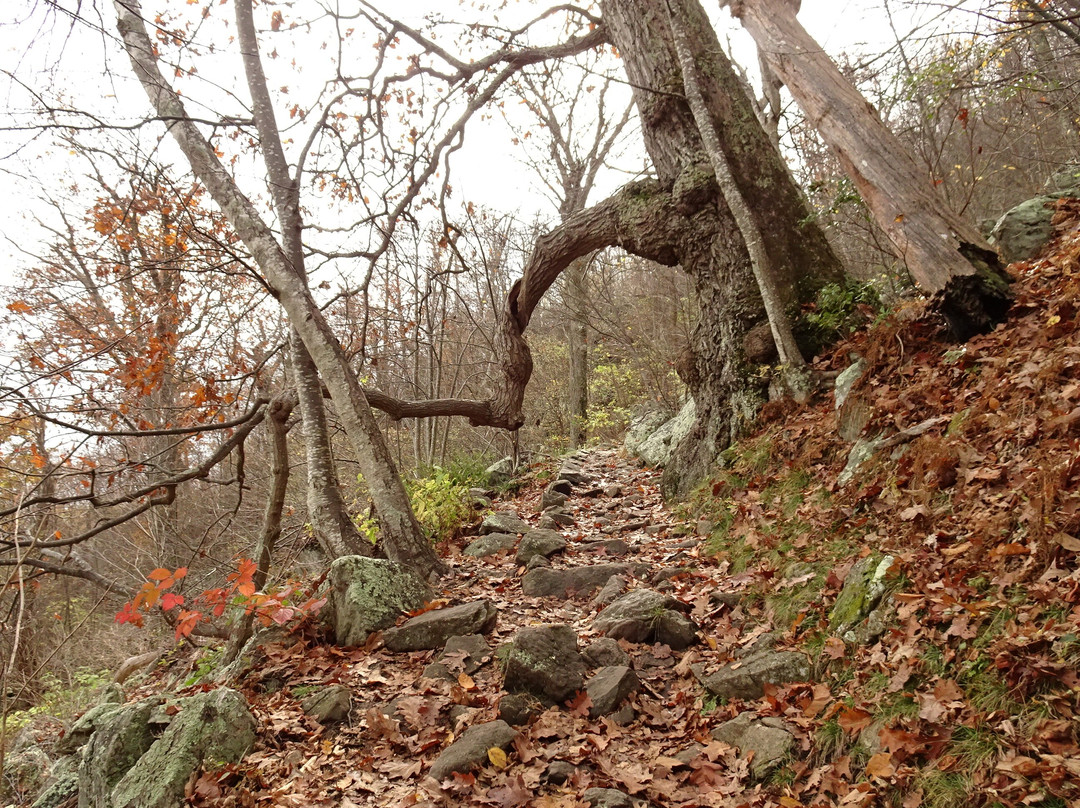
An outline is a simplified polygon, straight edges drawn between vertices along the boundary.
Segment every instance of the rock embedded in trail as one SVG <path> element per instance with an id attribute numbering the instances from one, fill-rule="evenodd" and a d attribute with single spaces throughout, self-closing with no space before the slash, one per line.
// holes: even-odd
<path id="1" fill-rule="evenodd" d="M 746 758 L 752 754 L 751 775 L 756 779 L 761 780 L 780 765 L 792 751 L 794 744 L 794 737 L 786 728 L 782 719 L 775 717 L 758 718 L 748 713 L 742 713 L 734 719 L 726 722 L 713 730 L 710 736 L 738 749 L 741 757 Z"/>
<path id="2" fill-rule="evenodd" d="M 480 633 L 461 636 L 453 636 L 448 639 L 437 661 L 424 668 L 423 675 L 428 678 L 457 681 L 458 673 L 472 674 L 490 659 L 490 646 Z"/>
<path id="3" fill-rule="evenodd" d="M 505 751 L 509 749 L 518 734 L 505 721 L 498 720 L 470 727 L 453 743 L 442 752 L 432 765 L 428 774 L 439 782 L 456 772 L 465 772 L 483 765 L 488 761 L 488 750 L 496 746 Z"/>
<path id="4" fill-rule="evenodd" d="M 590 717 L 595 718 L 615 712 L 625 699 L 640 688 L 640 681 L 636 673 L 627 666 L 610 666 L 601 668 L 587 683 L 586 690 L 592 703 L 590 710 Z"/>
<path id="5" fill-rule="evenodd" d="M 711 674 L 706 674 L 703 665 L 694 665 L 691 669 L 698 680 L 709 692 L 720 698 L 731 699 L 755 700 L 763 696 L 765 683 L 779 685 L 807 680 L 811 674 L 808 659 L 799 652 L 766 650 L 749 656 L 733 665 L 728 665 Z"/>
<path id="6" fill-rule="evenodd" d="M 696 627 L 682 612 L 683 604 L 673 597 L 647 589 L 638 589 L 621 596 L 611 603 L 594 621 L 594 627 L 606 636 L 615 639 L 625 639 L 631 642 L 657 642 L 665 644 L 676 650 L 684 649 L 697 642 Z"/>
<path id="7" fill-rule="evenodd" d="M 498 709 L 498 718 L 513 726 L 518 726 L 527 724 L 534 718 L 544 711 L 544 707 L 538 699 L 527 693 L 510 693 L 505 695 L 500 699 Z"/>
<path id="8" fill-rule="evenodd" d="M 516 513 L 507 511 L 502 511 L 487 515 L 480 526 L 481 535 L 495 533 L 524 534 L 533 528 Z"/>
<path id="9" fill-rule="evenodd" d="M 602 587 L 613 575 L 628 575 L 632 571 L 628 564 L 599 564 L 558 570 L 546 568 L 535 569 L 528 572 L 522 579 L 522 590 L 525 595 L 531 597 L 547 597 L 551 596 L 564 598 L 585 597 Z"/>
<path id="10" fill-rule="evenodd" d="M 590 644 L 584 652 L 585 659 L 593 666 L 599 668 L 610 667 L 627 666 L 631 664 L 630 656 L 623 650 L 617 641 L 606 637 L 601 637 Z"/>
<path id="11" fill-rule="evenodd" d="M 630 547 L 627 542 L 621 539 L 607 539 L 587 542 L 578 545 L 577 550 L 581 552 L 603 553 L 613 557 L 620 557 L 629 554 Z"/>
<path id="12" fill-rule="evenodd" d="M 605 788 L 588 788 L 584 794 L 584 798 L 591 808 L 637 808 L 637 804 L 629 795 L 615 789 Z"/>
<path id="13" fill-rule="evenodd" d="M 566 540 L 557 532 L 553 530 L 542 530 L 538 529 L 527 532 L 522 538 L 519 544 L 515 560 L 518 565 L 525 565 L 533 558 L 537 556 L 549 557 L 565 549 L 567 545 Z"/>
<path id="14" fill-rule="evenodd" d="M 517 536 L 506 533 L 490 533 L 474 540 L 463 550 L 464 554 L 471 557 L 482 557 L 491 555 L 514 548 L 518 541 Z"/>
<path id="15" fill-rule="evenodd" d="M 426 612 L 397 627 L 389 629 L 384 633 L 384 644 L 391 651 L 433 650 L 442 647 L 453 636 L 487 633 L 493 628 L 497 619 L 497 608 L 489 601 L 484 599 L 478 601 Z"/>
<path id="16" fill-rule="evenodd" d="M 894 560 L 892 556 L 880 556 L 872 554 L 856 562 L 847 575 L 840 593 L 829 617 L 829 628 L 833 633 L 849 642 L 869 642 L 881 634 L 884 627 L 880 620 L 872 627 L 867 620 L 878 606 L 887 587 L 886 581 L 887 573 Z"/>
<path id="17" fill-rule="evenodd" d="M 331 565 L 328 578 L 330 586 L 329 602 L 332 622 L 337 644 L 346 647 L 362 646 L 372 631 L 388 628 L 403 614 L 420 608 L 434 597 L 429 586 L 408 569 L 391 561 L 357 556 L 347 556 L 336 559 Z"/>
<path id="18" fill-rule="evenodd" d="M 585 661 L 578 650 L 577 635 L 571 627 L 564 624 L 523 628 L 516 633 L 511 643 L 499 651 L 504 660 L 504 689 L 512 693 L 529 693 L 548 706 L 561 704 L 584 687 Z"/>
<path id="19" fill-rule="evenodd" d="M 306 714 L 310 715 L 321 724 L 336 723 L 347 719 L 351 710 L 351 691 L 346 685 L 336 684 L 320 689 L 310 694 L 301 701 L 301 707 Z"/>

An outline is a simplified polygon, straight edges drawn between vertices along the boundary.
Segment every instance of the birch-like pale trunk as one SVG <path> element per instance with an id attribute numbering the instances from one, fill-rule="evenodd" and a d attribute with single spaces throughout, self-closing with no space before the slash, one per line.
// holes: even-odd
<path id="1" fill-rule="evenodd" d="M 426 575 L 442 566 L 417 525 L 408 497 L 364 393 L 346 355 L 302 278 L 272 231 L 218 159 L 213 147 L 190 118 L 180 97 L 163 76 L 137 0 L 113 0 L 117 15 L 117 28 L 136 75 L 157 115 L 166 122 L 167 128 L 193 170 L 253 256 L 310 353 L 328 389 L 357 458 L 377 511 L 383 541 L 388 557 Z M 295 185 L 286 167 L 268 168 L 268 186 L 292 189 Z M 261 70 L 258 51 L 246 47 L 245 66 L 250 62 Z M 273 114 L 264 102 L 253 101 L 255 115 Z M 280 151 L 280 140 L 273 137 L 263 140 L 264 157 L 275 144 Z M 250 19 L 250 3 L 238 0 L 237 9 L 240 14 L 246 4 Z"/>
<path id="2" fill-rule="evenodd" d="M 852 83 L 848 81 L 796 18 L 794 4 L 787 0 L 724 0 L 756 42 L 760 53 L 787 87 L 813 126 L 834 151 L 899 258 L 922 289 L 934 296 L 958 336 L 965 337 L 990 328 L 1004 317 L 1009 305 L 1008 280 L 993 250 L 973 224 L 953 212 L 940 199 L 925 172 Z"/>

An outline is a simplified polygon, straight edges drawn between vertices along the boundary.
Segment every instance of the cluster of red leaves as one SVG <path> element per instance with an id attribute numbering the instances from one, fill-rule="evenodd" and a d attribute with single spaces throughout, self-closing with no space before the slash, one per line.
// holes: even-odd
<path id="1" fill-rule="evenodd" d="M 137 594 L 114 616 L 117 623 L 130 623 L 142 627 L 145 613 L 159 607 L 164 613 L 179 609 L 175 617 L 175 635 L 177 639 L 190 636 L 200 621 L 212 617 L 221 618 L 229 605 L 243 608 L 245 614 L 254 614 L 263 626 L 283 625 L 318 613 L 326 601 L 325 597 L 311 597 L 306 586 L 293 582 L 266 593 L 257 592 L 254 580 L 257 565 L 251 559 L 241 558 L 237 560 L 237 569 L 226 576 L 227 586 L 204 590 L 194 598 L 191 609 L 180 608 L 187 603 L 184 595 L 166 591 L 188 574 L 185 566 L 172 572 L 162 568 L 153 570 Z"/>

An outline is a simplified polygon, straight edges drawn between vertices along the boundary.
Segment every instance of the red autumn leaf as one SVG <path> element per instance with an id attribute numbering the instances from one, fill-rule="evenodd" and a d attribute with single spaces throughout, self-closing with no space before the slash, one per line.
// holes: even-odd
<path id="1" fill-rule="evenodd" d="M 172 593 L 167 593 L 162 597 L 161 604 L 161 608 L 165 611 L 170 611 L 175 607 L 183 605 L 186 602 L 184 596 Z"/>

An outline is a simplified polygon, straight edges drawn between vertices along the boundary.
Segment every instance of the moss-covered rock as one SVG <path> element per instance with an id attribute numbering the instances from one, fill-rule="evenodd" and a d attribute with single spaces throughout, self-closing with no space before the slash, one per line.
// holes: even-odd
<path id="1" fill-rule="evenodd" d="M 688 399 L 678 414 L 660 427 L 638 447 L 637 455 L 648 465 L 661 468 L 667 465 L 680 442 L 688 434 L 696 419 L 696 406 L 693 399 Z"/>
<path id="2" fill-rule="evenodd" d="M 850 642 L 857 641 L 857 636 L 853 629 L 869 617 L 880 602 L 887 587 L 886 575 L 894 560 L 892 556 L 883 556 L 872 554 L 855 563 L 845 580 L 844 585 L 830 614 L 829 623 L 830 631 Z"/>
<path id="3" fill-rule="evenodd" d="M 81 754 L 77 754 L 62 758 L 53 765 L 44 788 L 38 795 L 31 808 L 58 808 L 63 805 L 71 805 L 70 801 L 77 793 L 78 789 Z"/>
<path id="4" fill-rule="evenodd" d="M 118 782 L 112 791 L 110 803 L 88 803 L 87 808 L 180 808 L 185 804 L 184 789 L 189 777 L 199 769 L 211 769 L 239 761 L 255 741 L 255 721 L 243 696 L 227 687 L 183 699 L 179 704 L 181 709 L 165 732 Z"/>
<path id="5" fill-rule="evenodd" d="M 330 568 L 328 579 L 331 587 L 329 600 L 334 631 L 338 645 L 349 647 L 363 645 L 372 631 L 388 628 L 404 613 L 420 608 L 434 596 L 426 583 L 406 568 L 391 561 L 357 556 L 347 556 L 335 560 Z"/>
<path id="6" fill-rule="evenodd" d="M 112 789 L 152 745 L 156 739 L 151 722 L 152 717 L 159 703 L 159 699 L 150 699 L 120 707 L 99 723 L 86 745 L 79 769 L 79 807 L 108 806 Z"/>

